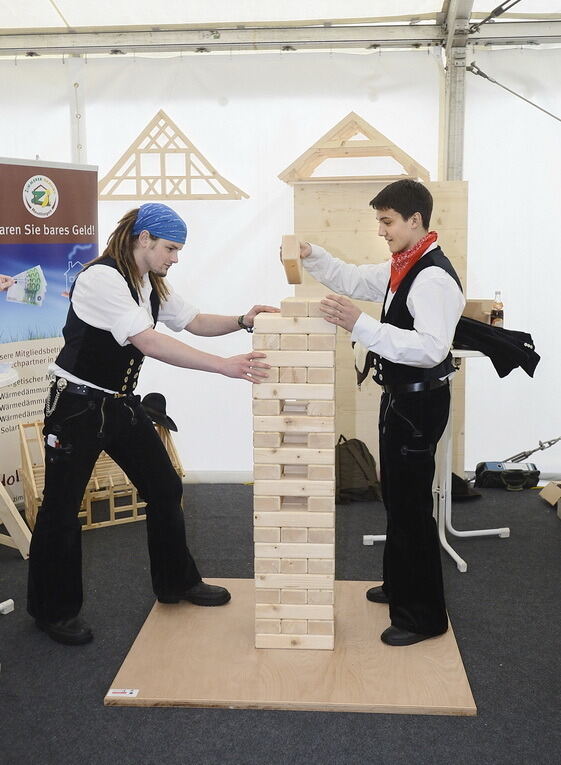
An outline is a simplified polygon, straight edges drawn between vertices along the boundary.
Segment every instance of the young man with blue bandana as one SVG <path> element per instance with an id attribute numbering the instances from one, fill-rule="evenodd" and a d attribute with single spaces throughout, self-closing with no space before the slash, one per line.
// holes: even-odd
<path id="1" fill-rule="evenodd" d="M 215 336 L 252 328 L 256 314 L 277 309 L 259 304 L 240 317 L 203 314 L 176 294 L 164 278 L 186 240 L 187 229 L 183 220 L 167 205 L 150 203 L 127 213 L 110 236 L 106 250 L 79 274 L 71 292 L 68 316 L 63 331 L 65 343 L 51 370 L 54 377 L 45 407 L 45 492 L 32 537 L 29 563 L 28 610 L 38 626 L 54 640 L 66 644 L 84 644 L 93 638 L 91 629 L 79 615 L 82 605 L 81 530 L 77 515 L 87 483 L 102 449 L 124 470 L 146 502 L 147 535 L 153 589 L 160 603 L 177 603 L 183 599 L 202 606 L 219 606 L 231 600 L 227 589 L 204 583 L 186 544 L 182 501 L 182 484 L 159 437 L 134 391 L 145 355 L 179 367 L 213 372 L 259 384 L 268 375 L 263 353 L 256 352 L 225 358 L 202 352 L 154 329 L 159 320 L 175 331 L 186 330 L 196 335 Z"/>

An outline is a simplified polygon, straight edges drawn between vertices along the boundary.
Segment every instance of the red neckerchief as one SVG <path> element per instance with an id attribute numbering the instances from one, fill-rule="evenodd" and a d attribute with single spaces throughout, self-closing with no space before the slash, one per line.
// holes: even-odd
<path id="1" fill-rule="evenodd" d="M 390 288 L 392 293 L 395 293 L 399 285 L 405 276 L 431 245 L 437 240 L 438 236 L 437 232 L 431 231 L 421 239 L 410 249 L 396 253 L 392 256 L 391 265 L 391 271 Z"/>

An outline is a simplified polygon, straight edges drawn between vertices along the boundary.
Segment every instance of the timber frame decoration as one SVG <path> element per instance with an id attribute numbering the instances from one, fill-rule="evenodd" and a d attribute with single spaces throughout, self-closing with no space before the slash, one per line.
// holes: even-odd
<path id="1" fill-rule="evenodd" d="M 340 181 L 364 181 L 366 176 L 311 177 L 315 170 L 327 159 L 361 157 L 388 157 L 393 159 L 403 167 L 405 173 L 398 175 L 377 175 L 375 179 L 389 182 L 407 177 L 418 178 L 425 182 L 429 181 L 429 172 L 409 155 L 354 112 L 350 113 L 332 128 L 278 176 L 282 180 L 288 183 Z"/>
<path id="2" fill-rule="evenodd" d="M 105 177 L 99 181 L 99 200 L 204 200 L 249 198 L 247 194 L 219 174 L 215 169 L 164 111 L 160 110 L 134 141 Z"/>

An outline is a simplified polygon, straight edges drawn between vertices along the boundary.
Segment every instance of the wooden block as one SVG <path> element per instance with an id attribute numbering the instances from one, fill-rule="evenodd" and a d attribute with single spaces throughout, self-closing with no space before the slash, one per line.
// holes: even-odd
<path id="1" fill-rule="evenodd" d="M 280 336 L 280 350 L 287 351 L 306 351 L 308 348 L 308 335 L 304 334 L 284 334 Z"/>
<path id="2" fill-rule="evenodd" d="M 317 590 L 309 589 L 307 595 L 308 593 L 308 603 L 315 605 L 332 605 L 334 601 L 334 594 L 332 589 L 326 589 L 321 590 Z M 281 600 L 282 598 L 282 590 L 281 592 Z"/>
<path id="3" fill-rule="evenodd" d="M 319 317 L 324 318 L 324 314 L 321 311 L 320 306 L 321 302 L 321 298 L 308 298 L 308 316 L 313 317 Z"/>
<path id="4" fill-rule="evenodd" d="M 280 367 L 279 374 L 279 383 L 295 383 L 300 384 L 307 383 L 307 369 L 304 367 Z"/>
<path id="5" fill-rule="evenodd" d="M 280 633 L 281 629 L 281 624 L 280 619 L 256 619 L 255 627 L 258 634 L 271 634 Z"/>
<path id="6" fill-rule="evenodd" d="M 335 467 L 332 465 L 307 465 L 307 480 L 335 480 Z"/>
<path id="7" fill-rule="evenodd" d="M 283 334 L 287 333 L 294 334 L 336 334 L 336 326 L 331 324 L 320 318 L 290 317 L 283 317 L 278 314 L 266 313 L 260 313 L 255 317 L 254 324 L 254 334 Z"/>
<path id="8" fill-rule="evenodd" d="M 259 528 L 288 527 L 304 527 L 308 528 L 313 527 L 315 531 L 320 529 L 318 527 L 329 529 L 334 527 L 335 513 L 320 513 L 281 511 L 279 512 L 259 512 L 254 514 L 255 534 Z M 270 541 L 280 541 L 280 539 L 259 539 L 255 538 L 255 541 L 267 542 Z M 314 543 L 320 540 L 314 539 Z M 332 540 L 321 540 L 324 541 L 334 541 Z"/>
<path id="9" fill-rule="evenodd" d="M 276 448 L 281 446 L 282 438 L 282 434 L 279 432 L 258 433 L 254 432 L 253 439 L 253 444 L 255 447 L 272 448 Z"/>
<path id="10" fill-rule="evenodd" d="M 330 620 L 308 620 L 308 634 L 313 635 L 334 635 L 334 621 Z M 281 632 L 286 632 L 283 629 L 283 620 L 281 620 Z"/>
<path id="11" fill-rule="evenodd" d="M 283 415 L 277 416 L 254 416 L 253 421 L 254 432 L 266 433 L 271 432 L 276 433 L 297 432 L 306 434 L 317 433 L 328 433 L 332 432 L 334 425 L 334 417 L 318 417 Z"/>
<path id="12" fill-rule="evenodd" d="M 256 606 L 256 616 L 261 619 L 296 619 L 319 620 L 332 620 L 334 617 L 334 610 L 332 605 L 315 605 L 311 606 L 307 604 L 300 605 L 269 603 L 262 603 Z"/>
<path id="13" fill-rule="evenodd" d="M 302 512 L 307 510 L 307 497 L 289 496 L 285 496 L 281 498 L 281 511 L 298 511 Z"/>
<path id="14" fill-rule="evenodd" d="M 281 619 L 281 633 L 291 635 L 295 634 L 300 635 L 307 635 L 307 620 L 297 620 Z"/>
<path id="15" fill-rule="evenodd" d="M 307 465 L 283 465 L 283 477 L 292 478 L 298 477 L 304 480 L 308 479 L 307 478 Z"/>
<path id="16" fill-rule="evenodd" d="M 316 350 L 312 351 L 308 350 L 274 350 L 267 353 L 266 362 L 274 366 L 297 367 L 317 367 L 332 368 L 335 362 L 335 355 L 333 350 Z M 290 399 L 290 396 L 285 397 Z"/>
<path id="17" fill-rule="evenodd" d="M 322 512 L 320 513 L 328 512 L 335 513 L 335 500 L 334 496 L 327 497 L 321 496 L 309 496 L 308 498 L 307 507 L 308 511 L 313 512 Z"/>
<path id="18" fill-rule="evenodd" d="M 280 573 L 291 574 L 305 574 L 308 572 L 307 559 L 293 559 L 288 558 L 286 559 L 281 559 L 280 569 Z M 325 573 L 323 572 L 317 572 L 320 573 Z"/>
<path id="19" fill-rule="evenodd" d="M 308 536 L 306 527 L 283 527 L 281 530 L 281 542 L 288 543 L 306 543 L 308 540 L 307 536 Z"/>
<path id="20" fill-rule="evenodd" d="M 268 449 L 262 448 L 255 448 L 253 451 L 253 459 L 255 463 L 262 464 L 276 464 L 309 465 L 307 464 L 321 465 L 325 464 L 334 465 L 334 450 L 330 449 L 312 449 L 284 446 L 281 447 Z"/>
<path id="21" fill-rule="evenodd" d="M 300 255 L 300 243 L 298 237 L 294 235 L 283 235 L 281 245 L 281 258 L 285 271 L 286 276 L 289 284 L 302 284 L 303 270 L 302 261 Z"/>
<path id="22" fill-rule="evenodd" d="M 257 558 L 256 556 L 254 563 L 254 570 L 256 574 L 265 574 L 269 573 L 273 574 L 280 573 L 280 559 L 264 558 Z"/>
<path id="23" fill-rule="evenodd" d="M 283 446 L 287 445 L 289 446 L 298 445 L 302 446 L 307 447 L 308 441 L 308 434 L 295 432 L 295 433 L 290 432 L 286 432 L 282 434 L 282 442 Z"/>
<path id="24" fill-rule="evenodd" d="M 287 384 L 261 383 L 253 385 L 253 397 L 263 399 L 282 399 L 329 400 L 334 399 L 334 385 Z"/>
<path id="25" fill-rule="evenodd" d="M 326 350 L 335 349 L 336 345 L 336 340 L 335 335 L 325 334 L 310 334 L 308 340 L 308 346 L 309 350 Z"/>
<path id="26" fill-rule="evenodd" d="M 266 379 L 267 383 L 279 383 L 280 372 L 279 367 L 271 366 L 270 369 L 264 371 L 268 374 Z M 254 383 L 252 387 L 255 388 L 254 389 L 263 383 Z M 269 363 L 268 359 L 264 359 L 265 363 Z"/>
<path id="27" fill-rule="evenodd" d="M 335 490 L 335 481 L 297 481 L 282 479 L 274 481 L 254 481 L 254 492 L 255 496 L 295 496 L 302 497 L 306 496 L 323 497 L 330 497 L 334 496 Z"/>
<path id="28" fill-rule="evenodd" d="M 255 575 L 255 582 L 256 588 L 274 589 L 278 588 L 283 589 L 287 588 L 319 590 L 333 590 L 333 585 L 334 581 L 332 575 L 306 574 L 298 575 L 292 574 L 260 573 Z M 281 602 L 287 602 L 282 599 L 282 593 L 281 592 Z"/>
<path id="29" fill-rule="evenodd" d="M 255 543 L 255 555 L 256 559 L 305 558 L 334 558 L 334 544 L 284 543 Z"/>
<path id="30" fill-rule="evenodd" d="M 267 527 L 256 526 L 254 529 L 254 542 L 269 543 L 273 543 L 280 542 L 280 527 L 271 526 Z"/>
<path id="31" fill-rule="evenodd" d="M 281 340 L 282 336 L 279 334 L 257 334 L 253 333 L 253 349 L 262 351 L 269 350 L 279 350 L 281 347 Z"/>
<path id="32" fill-rule="evenodd" d="M 317 650 L 333 650 L 334 646 L 334 635 L 313 635 L 265 634 L 257 634 L 255 640 L 255 647 L 259 649 L 294 649 Z"/>
<path id="33" fill-rule="evenodd" d="M 280 465 L 263 465 L 255 464 L 253 470 L 254 481 L 259 480 L 280 479 L 281 477 L 282 470 Z"/>
<path id="34" fill-rule="evenodd" d="M 485 323 L 489 323 L 490 319 L 490 315 L 494 301 L 485 299 L 467 299 L 462 316 L 464 316 Z"/>
<path id="35" fill-rule="evenodd" d="M 256 603 L 265 605 L 278 604 L 280 603 L 280 598 L 281 590 L 277 589 L 263 589 L 255 591 Z M 324 618 L 320 616 L 319 618 Z"/>
<path id="36" fill-rule="evenodd" d="M 275 399 L 271 400 L 261 399 L 252 399 L 252 410 L 254 415 L 259 415 L 278 416 L 281 412 L 281 401 Z"/>
<path id="37" fill-rule="evenodd" d="M 307 402 L 290 399 L 286 400 L 282 400 L 282 413 L 307 415 Z"/>
<path id="38" fill-rule="evenodd" d="M 317 528 L 314 523 L 314 527 L 310 527 L 308 533 L 308 541 L 310 542 L 324 544 L 334 543 L 335 539 L 335 535 L 334 528 Z M 312 520 L 317 516 L 314 513 Z M 277 517 L 277 515 L 273 514 L 273 517 Z M 329 515 L 334 516 L 334 513 Z"/>
<path id="39" fill-rule="evenodd" d="M 335 559 L 309 559 L 307 562 L 308 572 L 312 574 L 334 574 L 335 564 Z M 282 559 L 281 562 L 281 572 L 283 571 L 282 566 Z"/>
<path id="40" fill-rule="evenodd" d="M 335 417 L 335 400 L 331 401 L 312 401 L 308 402 L 306 414 L 309 416 L 322 416 Z"/>
<path id="41" fill-rule="evenodd" d="M 308 367 L 307 372 L 307 382 L 311 384 L 333 384 L 335 380 L 335 368 L 326 368 Z"/>
<path id="42" fill-rule="evenodd" d="M 281 496 L 254 496 L 253 507 L 255 512 L 269 512 L 280 511 L 281 507 Z M 270 525 L 276 525 L 275 523 Z"/>
<path id="43" fill-rule="evenodd" d="M 334 449 L 335 445 L 335 433 L 310 432 L 307 439 L 307 447 L 314 449 Z M 254 446 L 258 446 L 259 445 L 254 442 Z"/>
<path id="44" fill-rule="evenodd" d="M 283 604 L 287 604 L 302 605 L 307 604 L 307 590 L 303 589 L 288 589 L 284 588 L 280 590 L 280 602 Z"/>
<path id="45" fill-rule="evenodd" d="M 308 300 L 297 295 L 297 297 L 288 297 L 282 300 L 280 304 L 280 312 L 282 317 L 294 317 L 298 316 L 303 317 L 308 317 Z M 298 247 L 298 257 L 299 255 L 299 245 Z"/>

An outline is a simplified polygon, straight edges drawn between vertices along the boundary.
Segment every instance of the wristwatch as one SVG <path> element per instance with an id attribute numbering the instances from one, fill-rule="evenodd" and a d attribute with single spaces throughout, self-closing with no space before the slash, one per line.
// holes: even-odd
<path id="1" fill-rule="evenodd" d="M 244 323 L 244 315 L 240 315 L 237 320 L 238 325 L 241 329 L 245 329 L 248 333 L 253 333 L 254 329 L 252 326 L 249 326 Z"/>

